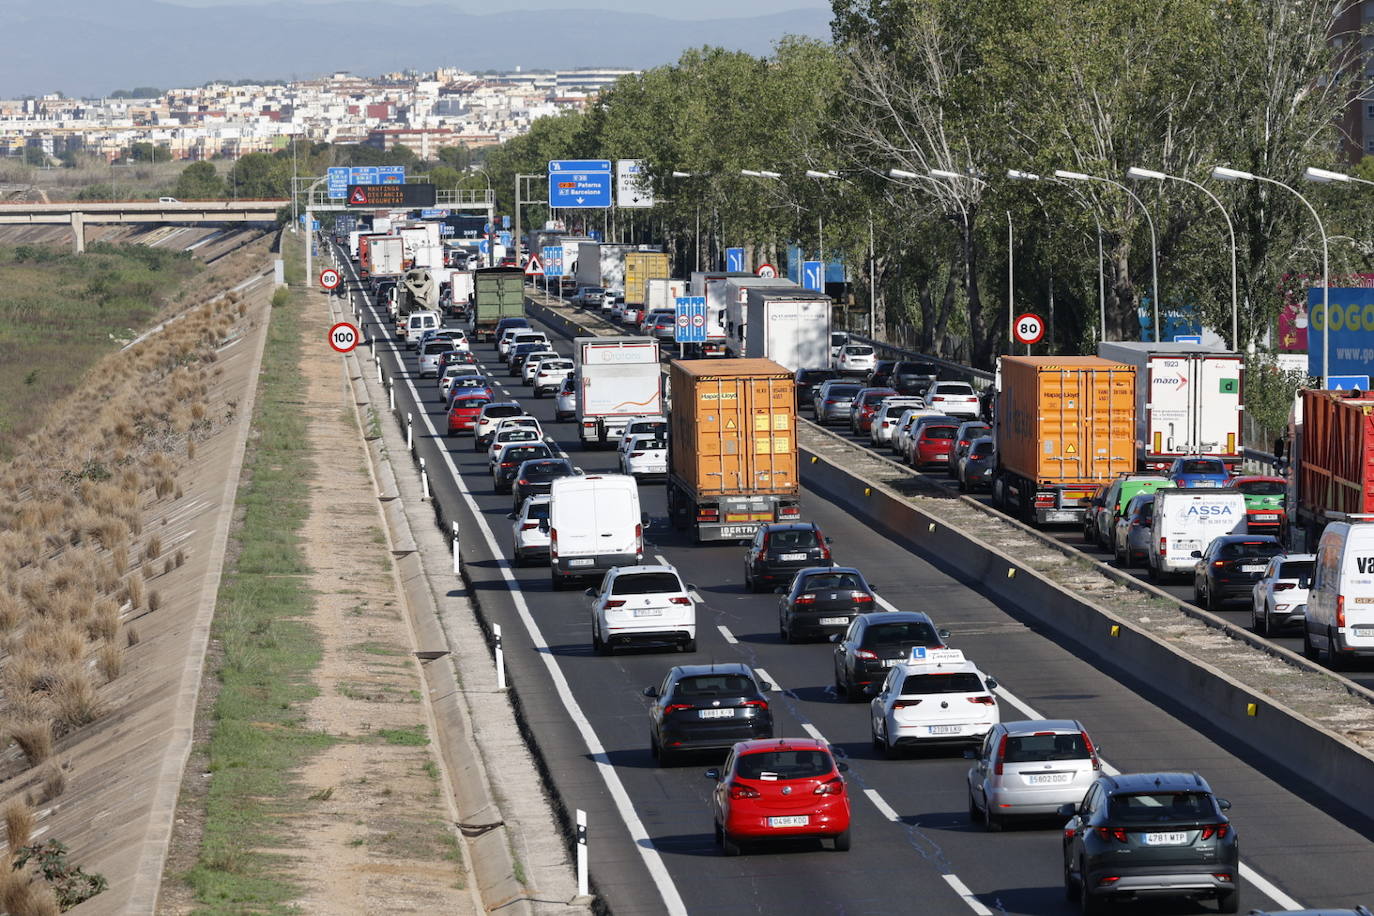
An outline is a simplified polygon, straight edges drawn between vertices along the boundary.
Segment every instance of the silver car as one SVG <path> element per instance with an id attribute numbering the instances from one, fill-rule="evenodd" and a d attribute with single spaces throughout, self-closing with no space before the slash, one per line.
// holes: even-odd
<path id="1" fill-rule="evenodd" d="M 975 762 L 967 774 L 970 819 L 976 823 L 981 821 L 990 832 L 1000 830 L 1006 818 L 1018 816 L 1055 816 L 1061 805 L 1078 803 L 1100 773 L 1101 765 L 1097 751 L 1081 723 L 1076 720 L 1020 720 L 1000 723 L 992 727 L 978 749 L 967 751 L 964 755 Z"/>
<path id="2" fill-rule="evenodd" d="M 575 417 L 577 409 L 577 397 L 575 379 L 570 372 L 557 390 L 555 398 L 555 421 L 562 422 L 571 420 Z"/>
<path id="3" fill-rule="evenodd" d="M 835 420 L 847 420 L 854 398 L 863 386 L 857 383 L 841 379 L 831 379 L 823 383 L 816 391 L 813 402 L 815 420 L 822 425 L 828 425 Z"/>
<path id="4" fill-rule="evenodd" d="M 1290 554 L 1274 557 L 1252 590 L 1252 622 L 1256 632 L 1265 635 L 1290 627 L 1302 626 L 1316 559 L 1315 554 Z"/>
<path id="5" fill-rule="evenodd" d="M 870 428 L 870 442 L 874 447 L 889 444 L 902 416 L 908 409 L 924 407 L 924 401 L 918 397 L 900 396 L 889 396 L 882 401 L 875 412 Z"/>
<path id="6" fill-rule="evenodd" d="M 446 339 L 434 339 L 420 346 L 418 360 L 418 376 L 421 378 L 438 376 L 438 366 L 440 355 L 445 352 L 454 349 L 451 342 Z"/>

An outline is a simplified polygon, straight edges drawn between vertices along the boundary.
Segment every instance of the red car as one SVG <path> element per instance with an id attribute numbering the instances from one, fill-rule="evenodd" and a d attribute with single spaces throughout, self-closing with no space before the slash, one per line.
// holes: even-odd
<path id="1" fill-rule="evenodd" d="M 1280 535 L 1283 531 L 1286 519 L 1285 501 L 1287 484 L 1285 477 L 1256 475 L 1232 477 L 1224 486 L 1235 489 L 1244 494 L 1247 510 L 1247 529 L 1248 533 Z"/>
<path id="2" fill-rule="evenodd" d="M 884 398 L 898 395 L 897 390 L 886 387 L 869 387 L 861 390 L 855 397 L 851 415 L 851 431 L 856 435 L 863 435 L 869 432 L 875 414 L 881 402 Z"/>
<path id="3" fill-rule="evenodd" d="M 955 425 L 931 424 L 921 428 L 918 437 L 912 441 L 908 456 L 909 462 L 914 468 L 939 463 L 947 463 L 949 454 L 955 444 L 957 429 Z"/>
<path id="4" fill-rule="evenodd" d="M 745 740 L 734 745 L 722 769 L 707 770 L 707 777 L 717 780 L 712 802 L 716 841 L 727 856 L 739 855 L 747 843 L 777 839 L 815 838 L 832 840 L 836 851 L 850 850 L 850 800 L 841 771 L 827 743 L 808 738 Z"/>
<path id="5" fill-rule="evenodd" d="M 462 393 L 455 397 L 448 412 L 448 436 L 453 437 L 465 432 L 470 433 L 481 410 L 491 399 L 484 391 L 473 393 Z"/>

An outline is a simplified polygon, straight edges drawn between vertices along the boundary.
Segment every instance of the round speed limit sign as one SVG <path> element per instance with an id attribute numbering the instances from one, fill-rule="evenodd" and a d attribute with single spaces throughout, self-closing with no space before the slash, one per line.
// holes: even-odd
<path id="1" fill-rule="evenodd" d="M 1044 338 L 1045 324 L 1041 317 L 1032 313 L 1025 313 L 1016 317 L 1013 327 L 1014 339 L 1019 343 L 1026 345 L 1031 345 L 1039 342 Z"/>
<path id="2" fill-rule="evenodd" d="M 337 270 L 330 268 L 326 268 L 320 273 L 319 278 L 320 285 L 327 290 L 334 290 L 340 285 L 341 277 Z"/>
<path id="3" fill-rule="evenodd" d="M 359 344 L 360 336 L 358 329 L 350 323 L 340 322 L 330 328 L 328 338 L 330 346 L 337 352 L 344 354 L 351 352 Z"/>

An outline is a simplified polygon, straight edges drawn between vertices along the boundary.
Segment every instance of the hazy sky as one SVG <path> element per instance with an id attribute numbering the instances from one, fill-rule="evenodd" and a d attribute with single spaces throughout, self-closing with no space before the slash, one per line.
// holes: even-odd
<path id="1" fill-rule="evenodd" d="M 593 9 L 623 11 L 651 14 L 677 19 L 701 19 L 768 15 L 797 9 L 830 10 L 830 0 L 677 0 L 673 3 L 662 0 L 490 0 L 389 0 L 389 2 L 419 5 L 440 5 L 473 12 L 489 12 L 528 9 L 540 10 L 559 9 Z M 162 0 L 179 5 L 199 7 L 233 5 L 283 4 L 283 0 Z M 329 0 L 286 0 L 294 3 L 329 2 Z"/>

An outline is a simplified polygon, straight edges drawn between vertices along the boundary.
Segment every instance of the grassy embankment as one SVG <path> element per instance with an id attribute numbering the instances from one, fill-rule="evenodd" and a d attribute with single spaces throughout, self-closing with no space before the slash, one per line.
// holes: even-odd
<path id="1" fill-rule="evenodd" d="M 0 250 L 0 392 L 0 461 L 12 458 L 18 442 L 48 417 L 47 407 L 78 388 L 87 369 L 103 356 L 115 350 L 160 311 L 178 288 L 202 268 L 189 254 L 132 245 L 120 246 L 96 243 L 81 257 L 53 247 L 20 245 Z M 91 395 L 99 401 L 102 392 L 96 387 Z"/>

